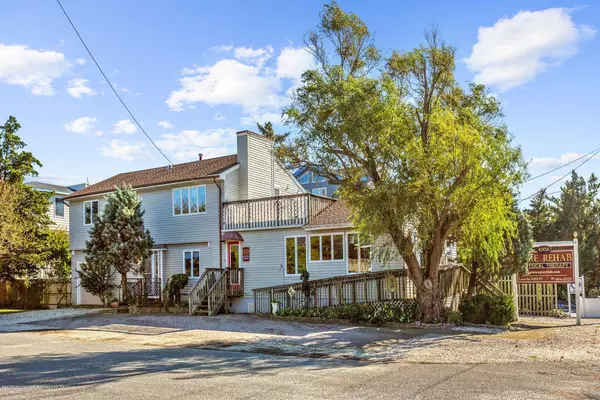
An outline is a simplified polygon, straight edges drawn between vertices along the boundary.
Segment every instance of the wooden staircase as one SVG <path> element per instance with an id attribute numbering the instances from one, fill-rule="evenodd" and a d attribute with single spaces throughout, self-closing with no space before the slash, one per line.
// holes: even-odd
<path id="1" fill-rule="evenodd" d="M 221 269 L 207 268 L 204 272 L 188 295 L 189 309 L 189 314 L 212 316 L 224 311 L 226 313 L 228 312 L 229 304 L 228 298 L 232 297 L 243 296 L 243 269 Z"/>

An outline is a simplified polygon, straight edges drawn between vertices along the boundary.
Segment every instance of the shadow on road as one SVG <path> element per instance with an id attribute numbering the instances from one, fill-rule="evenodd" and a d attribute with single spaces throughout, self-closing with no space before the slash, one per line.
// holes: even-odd
<path id="1" fill-rule="evenodd" d="M 269 357 L 240 353 L 229 353 L 214 351 L 203 351 L 186 348 L 152 348 L 140 350 L 86 353 L 77 355 L 69 354 L 43 354 L 30 357 L 17 357 L 5 359 L 0 368 L 0 386 L 55 386 L 84 386 L 101 384 L 145 374 L 160 373 L 176 373 L 182 369 L 195 374 L 190 377 L 189 373 L 185 379 L 208 379 L 214 376 L 251 376 L 259 374 L 269 374 L 273 371 L 290 368 L 307 367 L 318 370 L 350 366 L 360 367 L 361 363 L 341 360 L 322 360 L 316 365 L 313 360 L 305 358 L 283 357 Z"/>

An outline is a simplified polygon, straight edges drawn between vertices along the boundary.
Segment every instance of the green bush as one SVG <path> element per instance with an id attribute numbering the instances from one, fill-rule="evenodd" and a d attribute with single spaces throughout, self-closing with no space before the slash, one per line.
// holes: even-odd
<path id="1" fill-rule="evenodd" d="M 416 303 L 412 302 L 406 303 L 351 304 L 338 306 L 315 308 L 283 308 L 279 310 L 276 315 L 288 317 L 299 317 L 325 319 L 340 319 L 349 320 L 353 322 L 365 322 L 378 325 L 388 322 L 408 323 L 415 321 L 416 313 Z"/>
<path id="2" fill-rule="evenodd" d="M 485 294 L 478 294 L 472 297 L 462 299 L 459 306 L 459 310 L 462 321 L 471 323 L 480 324 L 490 323 L 494 325 L 505 325 L 514 320 L 515 310 L 513 300 L 510 296 L 493 296 Z"/>
<path id="3" fill-rule="evenodd" d="M 186 274 L 175 274 L 170 277 L 166 282 L 164 291 L 166 300 L 168 305 L 172 305 L 174 304 L 179 305 L 181 302 L 181 291 L 187 284 L 189 279 Z"/>

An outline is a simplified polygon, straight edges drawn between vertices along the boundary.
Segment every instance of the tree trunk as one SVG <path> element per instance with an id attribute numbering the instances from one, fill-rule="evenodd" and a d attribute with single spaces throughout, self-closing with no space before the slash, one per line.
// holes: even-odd
<path id="1" fill-rule="evenodd" d="M 471 297 L 475 294 L 475 290 L 477 282 L 477 272 L 478 264 L 475 262 L 473 262 L 470 276 L 469 280 L 469 284 L 467 292 L 467 297 Z"/>
<path id="2" fill-rule="evenodd" d="M 426 279 L 422 285 L 417 290 L 417 298 L 420 308 L 421 321 L 427 323 L 436 323 L 441 321 L 442 313 L 442 305 L 440 299 L 439 286 L 437 282 L 435 284 L 431 279 Z"/>
<path id="3" fill-rule="evenodd" d="M 127 274 L 125 273 L 126 274 L 121 273 L 121 283 L 123 296 L 123 300 L 124 302 L 128 302 L 129 295 L 127 285 Z"/>

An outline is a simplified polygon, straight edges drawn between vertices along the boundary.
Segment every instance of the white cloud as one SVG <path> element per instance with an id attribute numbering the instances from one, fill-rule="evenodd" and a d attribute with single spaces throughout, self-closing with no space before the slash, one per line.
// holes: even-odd
<path id="1" fill-rule="evenodd" d="M 254 49 L 251 47 L 239 47 L 234 49 L 234 57 L 239 60 L 248 62 L 249 63 L 258 66 L 259 68 L 263 66 L 267 60 L 269 60 L 273 55 L 273 47 L 269 45 L 263 48 Z"/>
<path id="2" fill-rule="evenodd" d="M 46 174 L 42 173 L 35 178 L 41 181 L 57 184 L 70 185 L 80 183 L 84 181 L 84 178 L 80 176 L 74 175 Z"/>
<path id="3" fill-rule="evenodd" d="M 86 60 L 82 58 L 77 58 L 75 61 L 76 64 L 80 65 L 84 65 L 86 62 Z"/>
<path id="4" fill-rule="evenodd" d="M 584 155 L 576 152 L 568 152 L 563 154 L 558 157 L 533 157 L 529 163 L 529 167 L 533 169 L 536 168 L 551 168 L 559 166 L 573 161 L 583 156 Z"/>
<path id="5" fill-rule="evenodd" d="M 588 26 L 575 24 L 569 14 L 569 10 L 562 8 L 554 8 L 538 11 L 522 11 L 511 18 L 501 18 L 491 27 L 480 27 L 478 31 L 478 41 L 473 47 L 472 54 L 465 61 L 470 70 L 476 73 L 475 82 L 494 86 L 503 91 L 530 81 L 549 66 L 557 64 L 568 59 L 576 54 L 580 42 L 595 36 L 596 30 Z"/>
<path id="6" fill-rule="evenodd" d="M 204 103 L 210 106 L 223 105 L 235 105 L 242 108 L 244 123 L 264 122 L 272 119 L 274 123 L 281 122 L 281 110 L 289 101 L 289 91 L 298 84 L 301 74 L 312 65 L 312 57 L 302 48 L 295 48 L 291 46 L 284 48 L 277 57 L 273 59 L 273 47 L 267 46 L 263 48 L 239 47 L 232 49 L 234 58 L 225 58 L 212 65 L 184 68 L 179 83 L 181 87 L 171 93 L 166 103 L 172 111 L 183 111 L 193 107 L 193 103 Z"/>
<path id="7" fill-rule="evenodd" d="M 243 125 L 251 125 L 256 126 L 256 123 L 264 124 L 266 122 L 270 122 L 276 125 L 280 125 L 282 122 L 282 117 L 281 113 L 275 112 L 270 112 L 262 113 L 251 113 L 250 115 L 240 118 L 240 123 Z"/>
<path id="8" fill-rule="evenodd" d="M 77 98 L 81 98 L 85 95 L 90 96 L 98 94 L 92 89 L 88 86 L 89 80 L 81 78 L 74 78 L 69 81 L 67 90 L 69 94 L 73 97 Z"/>
<path id="9" fill-rule="evenodd" d="M 262 107 L 276 107 L 281 101 L 279 94 L 280 82 L 274 75 L 267 75 L 259 67 L 242 63 L 237 60 L 227 59 L 218 62 L 212 66 L 198 67 L 193 75 L 184 76 L 179 81 L 181 88 L 172 92 L 166 103 L 173 111 L 182 111 L 185 105 L 198 102 L 203 102 L 212 106 L 220 104 L 232 104 L 240 106 L 245 110 L 250 110 Z"/>
<path id="10" fill-rule="evenodd" d="M 24 45 L 7 45 L 0 42 L 0 81 L 9 84 L 20 85 L 26 87 L 33 95 L 39 95 L 50 96 L 54 94 L 53 81 L 62 76 L 69 70 L 69 64 L 65 58 L 64 54 L 54 51 L 48 51 L 31 49 Z"/>
<path id="11" fill-rule="evenodd" d="M 103 156 L 119 159 L 131 162 L 131 161 L 147 159 L 153 158 L 152 154 L 148 151 L 146 143 L 140 142 L 130 143 L 120 139 L 114 139 L 109 142 L 107 146 L 103 146 L 99 148 L 100 151 Z"/>
<path id="12" fill-rule="evenodd" d="M 231 51 L 235 48 L 234 47 L 233 45 L 219 45 L 211 48 L 211 50 L 217 52 L 217 53 L 222 52 L 226 52 Z"/>
<path id="13" fill-rule="evenodd" d="M 93 117 L 82 117 L 72 121 L 68 123 L 63 124 L 63 126 L 66 130 L 74 133 L 83 134 L 90 134 L 95 136 L 99 136 L 103 134 L 103 132 L 99 130 L 95 130 L 95 123 L 97 122 L 97 118 Z"/>
<path id="14" fill-rule="evenodd" d="M 159 121 L 157 124 L 158 126 L 163 128 L 166 129 L 173 129 L 173 125 L 168 121 L 166 120 L 162 121 Z"/>
<path id="15" fill-rule="evenodd" d="M 113 127 L 112 132 L 116 134 L 132 134 L 136 132 L 137 131 L 137 127 L 136 126 L 132 121 L 128 119 L 124 119 L 119 121 L 113 125 Z"/>
<path id="16" fill-rule="evenodd" d="M 302 74 L 306 71 L 315 67 L 313 56 L 308 52 L 306 48 L 295 48 L 290 46 L 283 49 L 277 59 L 277 65 L 276 72 L 278 77 L 283 78 L 289 78 L 299 82 Z"/>
<path id="17" fill-rule="evenodd" d="M 175 134 L 164 134 L 160 136 L 163 138 L 157 141 L 157 145 L 162 150 L 172 155 L 174 159 L 181 161 L 194 160 L 198 158 L 198 153 L 202 153 L 205 158 L 210 158 L 230 154 L 234 152 L 233 148 L 235 143 L 235 129 L 218 129 L 202 131 L 194 130 L 184 130 Z"/>

